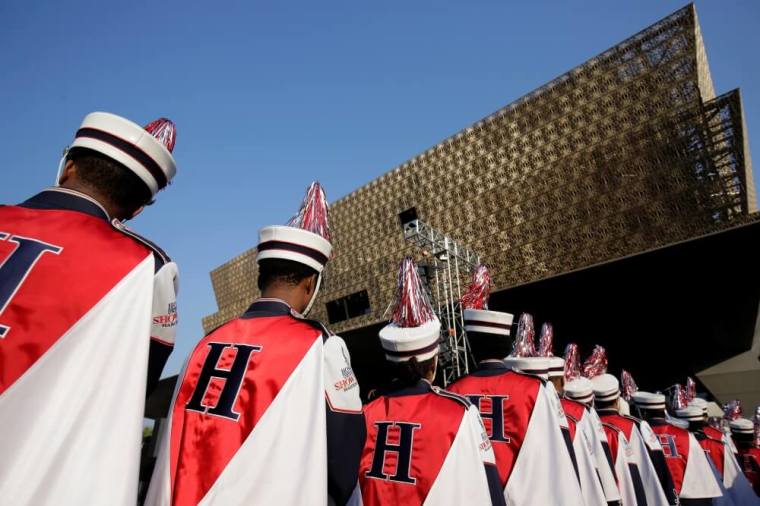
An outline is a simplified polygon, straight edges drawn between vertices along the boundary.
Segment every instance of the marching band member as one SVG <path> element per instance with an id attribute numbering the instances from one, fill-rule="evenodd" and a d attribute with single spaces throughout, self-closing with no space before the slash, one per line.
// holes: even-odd
<path id="1" fill-rule="evenodd" d="M 450 385 L 449 390 L 465 396 L 479 409 L 494 450 L 501 488 L 509 505 L 546 504 L 583 504 L 571 459 L 565 449 L 565 442 L 560 429 L 559 414 L 553 406 L 544 379 L 508 366 L 502 358 L 510 352 L 510 337 L 513 318 L 511 314 L 488 310 L 488 271 L 481 265 L 473 276 L 473 282 L 463 299 L 465 330 L 478 365 L 475 371 Z M 528 368 L 536 365 L 512 360 L 510 365 Z"/>
<path id="2" fill-rule="evenodd" d="M 591 378 L 594 386 L 595 407 L 603 423 L 611 424 L 622 431 L 632 450 L 632 454 L 630 459 L 631 473 L 635 482 L 640 481 L 641 490 L 637 489 L 637 493 L 643 492 L 644 496 L 637 498 L 639 504 L 656 505 L 665 506 L 669 504 L 675 504 L 675 500 L 671 503 L 662 488 L 660 480 L 650 457 L 649 446 L 658 446 L 656 439 L 647 446 L 635 418 L 619 414 L 620 389 L 618 379 L 611 374 L 605 373 Z"/>
<path id="3" fill-rule="evenodd" d="M 306 318 L 320 287 L 322 272 L 332 252 L 326 199 L 319 183 L 311 183 L 300 211 L 287 226 L 268 226 L 260 230 L 257 257 L 260 295 L 243 315 L 212 331 L 197 344 L 179 377 L 178 384 L 148 495 L 146 505 L 188 505 L 298 504 L 309 505 L 346 504 L 354 490 L 365 431 L 358 385 L 351 367 L 349 354 L 342 339 L 330 333 L 321 323 Z"/>
<path id="4" fill-rule="evenodd" d="M 642 418 L 648 422 L 657 436 L 663 449 L 670 472 L 681 504 L 710 504 L 712 498 L 723 496 L 719 484 L 712 472 L 710 465 L 704 452 L 694 436 L 685 429 L 673 425 L 666 420 L 665 396 L 661 394 L 637 391 L 632 396 L 637 409 Z"/>
<path id="5" fill-rule="evenodd" d="M 649 458 L 656 472 L 661 487 L 667 498 L 669 504 L 674 505 L 678 504 L 678 499 L 673 480 L 666 462 L 664 452 L 656 435 L 647 421 L 629 415 L 629 418 L 634 421 L 644 441 Z M 626 399 L 629 404 L 633 402 L 632 397 L 633 393 L 639 390 L 631 374 L 625 370 L 621 370 L 621 399 Z"/>
<path id="6" fill-rule="evenodd" d="M 157 246 L 128 229 L 123 222 L 136 217 L 175 176 L 176 166 L 172 152 L 176 137 L 175 124 L 163 118 L 142 127 L 120 116 L 97 111 L 85 117 L 59 168 L 56 185 L 15 206 L 0 206 L 0 389 L 0 456 L 0 501 L 16 504 L 77 504 L 132 505 L 136 504 L 145 395 L 152 391 L 173 348 L 177 322 L 176 299 L 178 273 L 176 264 Z"/>
<path id="7" fill-rule="evenodd" d="M 677 418 L 689 421 L 689 430 L 696 438 L 710 460 L 723 489 L 724 496 L 721 502 L 716 499 L 714 504 L 730 504 L 743 505 L 760 504 L 760 500 L 754 492 L 751 485 L 747 479 L 733 453 L 725 442 L 720 439 L 715 439 L 705 434 L 704 429 L 706 420 L 705 413 L 697 405 L 690 404 L 674 411 Z"/>
<path id="8" fill-rule="evenodd" d="M 406 257 L 400 268 L 397 298 L 392 321 L 379 332 L 380 342 L 391 369 L 393 381 L 388 389 L 364 407 L 367 435 L 359 470 L 359 486 L 351 504 L 376 505 L 504 505 L 505 501 L 491 442 L 487 436 L 477 408 L 464 397 L 432 386 L 436 371 L 440 340 L 440 324 L 433 312 L 413 260 Z"/>
<path id="9" fill-rule="evenodd" d="M 610 448 L 604 428 L 593 406 L 593 386 L 590 380 L 582 376 L 577 344 L 569 343 L 566 348 L 564 362 L 564 381 L 562 387 L 562 404 L 566 415 L 577 420 L 577 426 L 585 435 L 590 444 L 600 482 L 608 505 L 616 505 L 621 503 L 621 497 Z"/>

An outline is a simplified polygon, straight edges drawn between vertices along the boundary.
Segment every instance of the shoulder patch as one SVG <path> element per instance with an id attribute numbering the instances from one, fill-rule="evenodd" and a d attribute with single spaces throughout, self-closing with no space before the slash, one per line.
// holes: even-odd
<path id="1" fill-rule="evenodd" d="M 467 410 L 471 405 L 470 401 L 465 397 L 448 391 L 436 386 L 431 387 L 431 391 L 437 395 L 450 399 L 463 405 Z"/>
<path id="2" fill-rule="evenodd" d="M 165 264 L 172 261 L 171 259 L 161 248 L 151 241 L 143 237 L 130 229 L 122 222 L 116 219 L 112 219 L 111 224 L 114 229 L 126 235 L 139 242 L 151 250 L 156 260 L 156 265 L 155 270 L 157 271 Z"/>

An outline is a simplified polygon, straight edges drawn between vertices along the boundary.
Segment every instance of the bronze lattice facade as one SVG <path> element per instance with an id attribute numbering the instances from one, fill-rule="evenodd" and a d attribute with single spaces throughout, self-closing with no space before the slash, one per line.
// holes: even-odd
<path id="1" fill-rule="evenodd" d="M 490 268 L 496 290 L 517 286 L 668 245 L 756 219 L 756 198 L 739 90 L 715 95 L 695 9 L 689 5 L 394 169 L 330 205 L 335 254 L 326 271 L 326 282 L 312 315 L 327 322 L 327 303 L 365 291 L 369 309 L 363 314 L 331 325 L 338 333 L 380 322 L 393 296 L 397 266 L 403 255 L 422 253 L 404 241 L 398 214 L 413 207 L 421 219 L 477 252 Z M 206 332 L 240 314 L 257 294 L 255 249 L 251 249 L 210 273 L 219 311 L 203 319 Z"/>

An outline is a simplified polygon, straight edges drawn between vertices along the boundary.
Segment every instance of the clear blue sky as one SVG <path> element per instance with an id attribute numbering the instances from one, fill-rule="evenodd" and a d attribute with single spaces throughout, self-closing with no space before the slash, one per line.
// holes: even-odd
<path id="1" fill-rule="evenodd" d="M 319 178 L 332 201 L 685 5 L 682 1 L 587 1 L 565 2 L 450 1 L 194 2 L 38 2 L 6 0 L 0 2 L 0 147 L 4 156 L 0 177 L 0 202 L 16 203 L 53 182 L 59 156 L 87 112 L 105 109 L 143 124 L 158 116 L 168 116 L 179 125 L 175 155 L 180 169 L 174 185 L 158 196 L 158 203 L 130 225 L 163 246 L 181 266 L 179 342 L 165 373 L 175 372 L 202 333 L 200 318 L 216 310 L 208 271 L 255 245 L 259 226 L 285 222 L 296 210 L 308 181 Z M 752 146 L 760 150 L 759 1 L 714 0 L 696 3 L 717 94 L 741 86 Z"/>

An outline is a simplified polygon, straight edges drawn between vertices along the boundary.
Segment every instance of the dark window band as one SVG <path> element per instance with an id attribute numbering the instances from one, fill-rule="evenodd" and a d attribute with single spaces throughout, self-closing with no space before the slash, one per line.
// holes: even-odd
<path id="1" fill-rule="evenodd" d="M 159 189 L 163 189 L 167 184 L 167 177 L 156 161 L 138 147 L 127 141 L 109 133 L 104 131 L 92 128 L 80 128 L 76 134 L 77 138 L 84 137 L 96 139 L 111 145 L 127 154 L 136 160 L 147 169 L 156 181 Z"/>
<path id="2" fill-rule="evenodd" d="M 285 250 L 305 255 L 317 261 L 322 265 L 326 264 L 328 257 L 316 250 L 308 247 L 293 243 L 281 241 L 267 241 L 257 246 L 258 251 L 277 250 Z"/>

